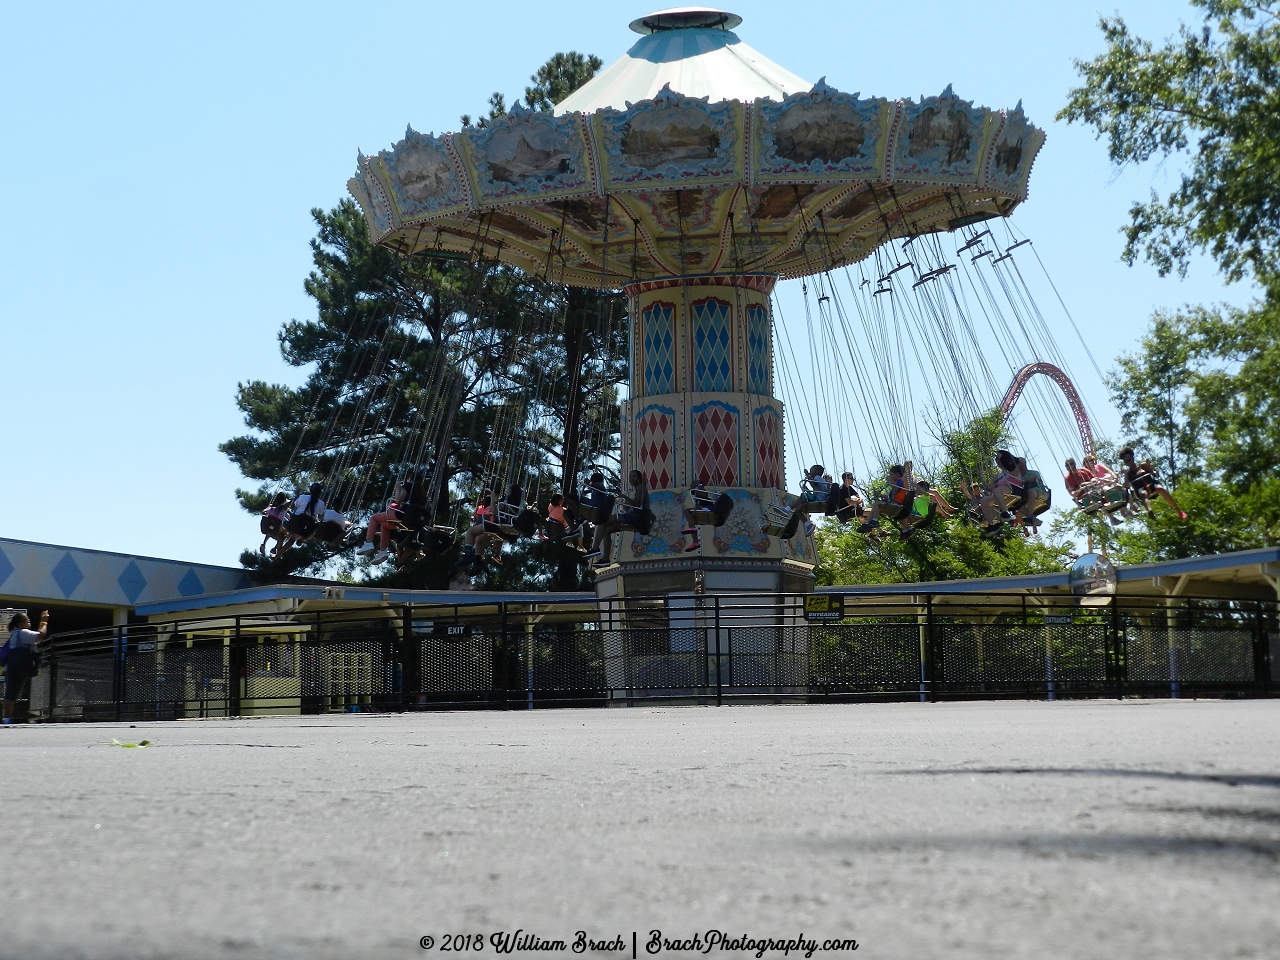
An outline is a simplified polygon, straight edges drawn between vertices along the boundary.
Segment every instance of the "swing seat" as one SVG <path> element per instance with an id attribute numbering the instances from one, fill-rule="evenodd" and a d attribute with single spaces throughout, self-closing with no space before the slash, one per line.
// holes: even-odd
<path id="1" fill-rule="evenodd" d="M 1030 501 L 1032 508 L 1030 512 L 1032 517 L 1037 517 L 1045 513 L 1052 508 L 1052 490 L 1047 488 L 1036 488 Z"/>
<path id="2" fill-rule="evenodd" d="M 527 508 L 517 510 L 513 505 L 499 504 L 497 521 L 483 520 L 483 530 L 499 535 L 508 542 L 513 542 L 522 537 L 532 537 L 536 532 L 541 522 L 540 514 Z"/>
<path id="3" fill-rule="evenodd" d="M 1125 508 L 1130 504 L 1130 495 L 1128 490 L 1120 484 L 1112 484 L 1103 488 L 1101 495 L 1103 509 L 1109 514 Z"/>
<path id="4" fill-rule="evenodd" d="M 769 536 L 774 536 L 784 540 L 789 540 L 795 535 L 799 528 L 800 521 L 804 515 L 802 508 L 798 507 L 792 511 L 784 523 L 780 524 L 772 520 L 762 526 L 762 532 Z M 778 519 L 775 513 L 774 520 Z"/>
<path id="5" fill-rule="evenodd" d="M 345 524 L 334 521 L 323 521 L 316 528 L 312 538 L 324 543 L 334 545 L 340 544 L 344 540 L 346 531 Z"/>
<path id="6" fill-rule="evenodd" d="M 1009 512 L 1015 512 L 1026 504 L 1027 500 L 1027 491 L 1024 487 L 1020 493 L 1008 492 L 1003 495 L 1005 510 Z"/>
<path id="7" fill-rule="evenodd" d="M 1153 487 L 1159 485 L 1159 478 L 1153 472 L 1145 472 L 1139 474 L 1134 477 L 1130 484 L 1135 490 L 1147 487 Z"/>
<path id="8" fill-rule="evenodd" d="M 901 520 L 901 525 L 903 529 L 921 529 L 926 528 L 934 522 L 937 512 L 937 504 L 931 500 L 930 501 L 927 513 L 923 515 L 913 512 Z"/>
<path id="9" fill-rule="evenodd" d="M 882 502 L 880 515 L 885 518 L 894 521 L 902 520 L 911 516 L 913 506 L 916 494 L 908 493 L 906 499 L 900 504 L 890 500 Z"/>
<path id="10" fill-rule="evenodd" d="M 1093 514 L 1106 507 L 1108 512 L 1123 505 L 1123 503 L 1117 506 L 1109 506 L 1107 500 L 1105 489 L 1090 484 L 1080 488 L 1079 496 L 1076 501 L 1080 509 L 1087 514 Z"/>
<path id="11" fill-rule="evenodd" d="M 425 507 L 419 504 L 410 503 L 402 507 L 397 518 L 398 524 L 410 531 L 416 531 L 428 526 L 430 518 Z"/>
<path id="12" fill-rule="evenodd" d="M 1006 523 L 1002 518 L 988 524 L 984 516 L 981 508 L 975 505 L 971 505 L 966 508 L 966 516 L 979 530 L 983 538 L 988 539 L 1000 536 L 1005 532 Z"/>
<path id="13" fill-rule="evenodd" d="M 433 553 L 443 553 L 453 546 L 457 538 L 456 527 L 433 526 L 419 532 L 415 542 L 427 551 Z"/>
<path id="14" fill-rule="evenodd" d="M 637 532 L 644 536 L 649 534 L 656 519 L 655 514 L 650 510 L 645 510 L 637 513 L 633 511 L 629 520 L 620 524 L 620 530 Z"/>
<path id="15" fill-rule="evenodd" d="M 284 523 L 284 528 L 287 532 L 301 540 L 306 540 L 311 538 L 319 524 L 315 517 L 307 514 L 292 514 Z"/>
<path id="16" fill-rule="evenodd" d="M 702 526 L 707 525 L 718 527 L 722 526 L 733 510 L 734 504 L 733 498 L 725 491 L 712 499 L 710 493 L 695 490 L 691 492 L 694 503 L 694 507 L 688 511 L 690 518 L 695 525 Z"/>
<path id="17" fill-rule="evenodd" d="M 861 517 L 864 507 L 864 505 L 860 498 L 856 504 L 847 504 L 828 511 L 827 515 L 835 518 L 839 523 L 844 524 Z"/>
<path id="18" fill-rule="evenodd" d="M 612 513 L 616 498 L 610 496 L 602 506 L 594 506 L 582 503 L 575 495 L 565 494 L 565 506 L 567 510 L 579 518 L 597 525 L 608 520 Z"/>

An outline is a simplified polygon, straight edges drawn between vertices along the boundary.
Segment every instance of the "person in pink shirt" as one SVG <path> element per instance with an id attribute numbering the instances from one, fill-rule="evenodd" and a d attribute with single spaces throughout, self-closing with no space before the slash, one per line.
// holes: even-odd
<path id="1" fill-rule="evenodd" d="M 395 530 L 400 528 L 399 517 L 402 504 L 406 497 L 406 492 L 403 484 L 397 484 L 392 497 L 387 501 L 385 509 L 372 515 L 367 526 L 365 542 L 356 551 L 357 556 L 374 555 L 371 562 L 377 564 L 391 556 L 390 546 L 391 538 Z"/>

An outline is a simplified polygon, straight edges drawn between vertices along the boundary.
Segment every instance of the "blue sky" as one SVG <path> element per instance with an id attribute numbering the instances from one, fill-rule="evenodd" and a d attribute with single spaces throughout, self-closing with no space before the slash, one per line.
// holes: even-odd
<path id="1" fill-rule="evenodd" d="M 8 467 L 0 472 L 1 536 L 233 565 L 241 549 L 256 541 L 256 520 L 239 510 L 232 491 L 244 482 L 216 445 L 243 430 L 233 395 L 238 381 L 258 378 L 297 384 L 303 374 L 281 363 L 275 339 L 281 322 L 314 315 L 301 284 L 309 268 L 310 209 L 342 198 L 358 148 L 373 152 L 399 139 L 408 123 L 423 132 L 457 129 L 459 114 L 481 112 L 491 91 L 520 95 L 531 72 L 558 49 L 595 53 L 610 63 L 636 39 L 625 25 L 657 4 L 562 2 L 555 4 L 402 2 L 7 4 L 0 13 L 0 89 L 3 93 L 3 229 L 0 233 L 0 326 L 8 382 L 2 399 Z M 1176 166 L 1114 171 L 1088 131 L 1052 121 L 1074 80 L 1071 59 L 1099 53 L 1098 8 L 1090 4 L 916 2 L 906 6 L 814 0 L 802 5 L 749 1 L 729 5 L 745 19 L 737 34 L 750 46 L 809 80 L 822 76 L 839 89 L 893 98 L 938 93 L 948 84 L 983 106 L 1012 107 L 1020 98 L 1029 117 L 1049 132 L 1016 226 L 1031 237 L 1104 367 L 1139 338 L 1152 309 L 1190 302 L 1247 301 L 1248 287 L 1224 288 L 1210 263 L 1197 262 L 1185 282 L 1119 263 L 1120 229 L 1131 201 L 1169 186 Z M 1193 10 L 1173 0 L 1119 0 L 1119 10 L 1137 31 L 1154 39 L 1166 36 Z M 1109 433 L 1117 429 L 1093 376 L 1081 379 Z M 1090 370 L 1071 334 L 1059 335 L 1077 372 Z M 794 283 L 779 293 L 787 316 L 802 309 Z M 799 453 L 787 462 L 798 480 Z"/>

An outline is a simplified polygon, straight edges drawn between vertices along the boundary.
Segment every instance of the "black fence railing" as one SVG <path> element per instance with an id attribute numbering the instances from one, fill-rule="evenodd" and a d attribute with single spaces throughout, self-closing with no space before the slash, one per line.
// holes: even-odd
<path id="1" fill-rule="evenodd" d="M 550 706 L 595 706 L 655 699 L 703 703 L 752 698 L 797 700 L 1112 697 L 1273 696 L 1280 690 L 1272 675 L 1280 661 L 1280 619 L 1275 602 L 1113 597 L 1106 606 L 1080 607 L 1069 598 L 930 595 L 849 598 L 839 621 L 806 620 L 804 596 L 676 596 L 603 602 L 554 599 L 536 603 L 478 602 L 459 606 L 375 605 L 361 608 L 152 622 L 55 636 L 45 650 L 29 703 L 32 716 L 57 720 L 111 720 L 465 708 L 514 709 Z"/>

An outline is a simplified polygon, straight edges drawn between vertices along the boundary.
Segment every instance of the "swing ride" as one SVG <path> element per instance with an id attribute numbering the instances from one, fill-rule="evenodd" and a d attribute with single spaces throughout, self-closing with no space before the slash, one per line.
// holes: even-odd
<path id="1" fill-rule="evenodd" d="M 621 414 L 623 470 L 638 469 L 647 487 L 652 522 L 614 538 L 597 579 L 601 595 L 689 588 L 808 590 L 816 557 L 810 526 L 792 522 L 799 501 L 785 490 L 782 403 L 775 388 L 773 289 L 780 278 L 815 278 L 823 325 L 846 320 L 833 290 L 835 272 L 875 261 L 865 292 L 882 316 L 911 300 L 932 305 L 916 317 L 940 325 L 957 266 L 943 260 L 939 235 L 962 235 L 965 255 L 1008 256 L 976 231 L 976 225 L 1009 215 L 1026 196 L 1031 165 L 1045 137 L 1021 112 L 978 108 L 948 89 L 919 101 L 866 98 L 802 80 L 749 48 L 732 32 L 742 18 L 715 9 L 683 8 L 651 14 L 630 24 L 642 37 L 627 54 L 546 114 L 518 107 L 485 127 L 438 135 L 408 131 L 391 149 L 360 158 L 349 188 L 365 212 L 372 238 L 404 255 L 482 256 L 570 286 L 625 291 L 630 325 L 630 379 Z M 894 345 L 883 329 L 877 341 L 845 342 L 858 391 L 879 390 L 890 421 L 901 414 L 872 371 L 893 368 L 874 361 Z M 686 534 L 685 510 L 695 508 L 695 485 L 733 502 L 727 516 L 694 510 L 719 522 Z M 921 345 L 936 366 L 966 349 L 959 332 L 931 333 Z M 839 338 L 810 338 L 811 344 L 834 350 Z"/>
<path id="2" fill-rule="evenodd" d="M 409 130 L 392 148 L 360 159 L 348 188 L 363 210 L 372 239 L 402 255 L 508 265 L 555 285 L 625 293 L 627 317 L 602 310 L 597 334 L 604 345 L 626 331 L 630 372 L 621 408 L 619 477 L 633 477 L 633 491 L 605 489 L 604 470 L 591 465 L 581 488 L 557 493 L 546 520 L 524 500 L 533 471 L 518 437 L 540 426 L 546 383 L 512 389 L 488 437 L 484 484 L 492 490 L 469 527 L 461 522 L 443 457 L 463 395 L 438 352 L 392 472 L 401 481 L 359 551 L 375 560 L 450 550 L 465 530 L 461 567 L 474 573 L 492 546 L 531 535 L 578 543 L 586 521 L 607 531 L 595 572 L 600 597 L 712 590 L 806 592 L 814 579 L 813 513 L 873 528 L 880 515 L 899 525 L 903 539 L 960 509 L 912 474 L 905 453 L 923 448 L 919 424 L 968 423 L 997 409 L 1024 450 L 1028 431 L 1013 412 L 1019 402 L 1050 452 L 1094 449 L 1090 416 L 1022 266 L 1040 257 L 1007 218 L 1026 197 L 1031 166 L 1045 138 L 1018 107 L 1004 112 L 973 106 L 951 90 L 915 101 L 866 98 L 802 80 L 745 45 L 733 31 L 742 18 L 707 7 L 653 13 L 629 25 L 641 38 L 626 54 L 547 113 L 520 108 L 484 126 L 436 136 Z M 333 437 L 322 485 L 338 518 L 362 501 L 405 391 L 394 372 L 421 327 L 393 334 L 389 323 L 334 379 L 339 396 L 319 447 Z M 972 479 L 963 513 L 991 536 L 1034 527 L 1052 502 L 1049 487 L 1025 461 L 1003 451 L 1009 463 Z M 790 439 L 810 462 L 840 463 L 851 471 L 843 483 L 807 473 L 797 497 L 786 490 L 784 398 Z M 1082 509 L 1123 516 L 1131 507 L 1102 479 L 1075 498 Z M 875 504 L 852 472 L 860 455 L 867 476 L 901 459 L 887 499 Z M 800 279 L 804 329 L 787 325 L 774 292 L 779 279 Z M 333 550 L 355 547 L 366 531 L 327 524 Z M 478 330 L 463 330 L 461 354 L 499 349 Z M 556 337 L 556 329 L 522 327 L 506 348 Z"/>

